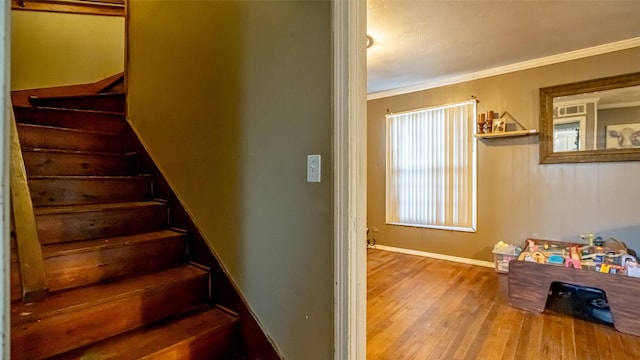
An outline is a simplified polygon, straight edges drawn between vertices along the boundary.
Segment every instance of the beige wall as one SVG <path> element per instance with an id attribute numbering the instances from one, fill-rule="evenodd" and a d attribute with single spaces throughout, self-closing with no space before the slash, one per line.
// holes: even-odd
<path id="1" fill-rule="evenodd" d="M 267 332 L 287 359 L 330 359 L 333 355 L 333 285 L 331 131 L 331 28 L 330 3 L 326 1 L 158 1 L 135 0 L 129 3 L 129 116 L 132 124 L 210 244 L 214 248 Z M 322 154 L 322 183 L 306 183 L 306 154 Z"/>
<path id="2" fill-rule="evenodd" d="M 538 136 L 478 141 L 478 232 L 468 233 L 385 225 L 385 115 L 387 110 L 395 112 L 465 100 L 475 96 L 479 99 L 478 111 L 508 111 L 529 128 L 538 128 L 538 88 L 606 76 L 640 71 L 640 47 L 628 50 L 576 60 L 409 94 L 368 101 L 368 228 L 379 227 L 380 232 L 372 234 L 378 244 L 475 259 L 491 261 L 493 245 L 498 241 L 520 243 L 530 237 L 570 240 L 578 240 L 581 233 L 594 232 L 604 237 L 614 237 L 640 252 L 640 194 L 637 190 L 640 177 L 640 162 L 545 165 L 539 165 Z"/>
<path id="3" fill-rule="evenodd" d="M 12 37 L 11 60 L 11 86 L 13 90 L 76 84 L 93 82 L 123 71 L 124 67 L 124 17 L 71 14 L 17 10 L 11 11 Z"/>

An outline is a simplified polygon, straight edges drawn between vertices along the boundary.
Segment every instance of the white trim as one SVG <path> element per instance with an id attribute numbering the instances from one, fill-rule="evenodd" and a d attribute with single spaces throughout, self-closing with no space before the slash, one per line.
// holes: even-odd
<path id="1" fill-rule="evenodd" d="M 383 91 L 371 93 L 367 95 L 367 100 L 371 100 L 410 93 L 465 82 L 512 72 L 525 70 L 542 66 L 550 65 L 562 62 L 584 58 L 632 48 L 640 46 L 640 37 L 623 40 L 573 51 L 530 60 L 471 73 L 427 81 L 411 86 Z"/>
<path id="2" fill-rule="evenodd" d="M 602 105 L 598 105 L 598 110 L 603 110 L 607 109 L 618 108 L 633 107 L 640 106 L 640 101 L 630 101 L 632 102 L 617 103 L 613 103 Z"/>
<path id="3" fill-rule="evenodd" d="M 575 105 L 580 105 L 590 103 L 597 103 L 600 101 L 600 97 L 595 97 L 583 98 L 579 97 L 574 99 L 568 100 L 563 101 L 554 99 L 553 104 L 554 108 L 557 107 L 563 107 Z M 572 114 L 568 116 L 570 116 L 574 115 L 585 114 L 586 110 L 582 113 Z"/>
<path id="4" fill-rule="evenodd" d="M 578 150 L 586 150 L 586 139 L 585 135 L 586 129 L 586 114 L 581 116 L 577 116 L 557 118 L 553 119 L 554 131 L 554 147 L 555 145 L 555 125 L 561 125 L 571 123 L 579 123 L 579 140 L 580 142 Z M 596 141 L 596 137 L 594 135 L 594 142 Z M 597 116 L 594 122 L 594 124 L 597 120 Z"/>
<path id="5" fill-rule="evenodd" d="M 473 233 L 477 231 L 475 221 L 475 215 L 472 220 L 473 224 L 472 227 L 465 227 L 445 226 L 433 225 L 417 224 L 397 222 L 385 222 L 386 225 L 388 225 L 422 228 L 452 231 L 465 232 Z M 476 151 L 473 151 L 474 156 L 475 155 Z M 474 209 L 474 215 L 475 213 L 475 206 Z M 387 187 L 387 192 L 389 191 Z M 473 173 L 475 174 L 475 170 Z"/>
<path id="6" fill-rule="evenodd" d="M 494 268 L 494 263 L 492 262 L 485 261 L 467 258 L 453 256 L 435 253 L 425 252 L 416 250 L 393 247 L 382 245 L 375 245 L 373 248 L 380 250 L 394 252 L 411 255 L 415 255 L 425 257 L 454 262 L 485 267 Z"/>
<path id="7" fill-rule="evenodd" d="M 334 360 L 357 360 L 366 358 L 366 245 L 361 239 L 366 239 L 366 37 L 366 0 L 334 0 L 332 4 L 333 52 L 333 135 L 334 207 Z"/>

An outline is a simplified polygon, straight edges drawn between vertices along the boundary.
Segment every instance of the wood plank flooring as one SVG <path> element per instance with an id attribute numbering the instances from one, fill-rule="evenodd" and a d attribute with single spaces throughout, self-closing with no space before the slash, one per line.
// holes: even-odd
<path id="1" fill-rule="evenodd" d="M 367 360 L 390 359 L 528 359 L 640 359 L 640 337 L 621 333 L 611 327 L 590 322 L 548 310 L 541 314 L 531 313 L 513 308 L 509 304 L 507 294 L 507 277 L 488 268 L 378 250 L 368 249 Z"/>

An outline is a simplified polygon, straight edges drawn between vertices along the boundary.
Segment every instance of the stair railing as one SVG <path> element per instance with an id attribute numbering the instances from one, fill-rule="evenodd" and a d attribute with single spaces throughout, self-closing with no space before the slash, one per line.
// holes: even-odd
<path id="1" fill-rule="evenodd" d="M 38 234 L 31 196 L 29 191 L 25 166 L 20 144 L 14 112 L 12 108 L 10 114 L 11 129 L 10 140 L 11 144 L 10 151 L 11 156 L 10 163 L 10 185 L 12 212 L 16 241 L 16 246 L 22 290 L 22 299 L 26 302 L 33 302 L 43 300 L 48 294 L 48 288 L 45 273 L 44 260 Z"/>

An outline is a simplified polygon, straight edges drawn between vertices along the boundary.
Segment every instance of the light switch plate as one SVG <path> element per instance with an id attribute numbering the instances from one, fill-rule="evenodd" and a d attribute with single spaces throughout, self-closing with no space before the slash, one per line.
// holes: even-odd
<path id="1" fill-rule="evenodd" d="M 307 155 L 307 182 L 321 182 L 321 155 Z"/>

